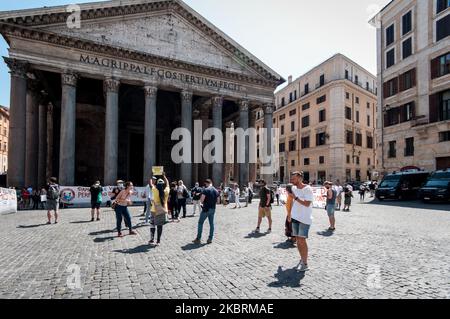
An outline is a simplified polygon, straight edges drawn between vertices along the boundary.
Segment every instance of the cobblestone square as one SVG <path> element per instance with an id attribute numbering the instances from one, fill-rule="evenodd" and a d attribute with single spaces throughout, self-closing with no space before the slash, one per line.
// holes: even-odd
<path id="1" fill-rule="evenodd" d="M 0 298 L 255 298 L 259 299 L 280 298 L 450 298 L 450 205 L 427 205 L 417 202 L 371 202 L 359 203 L 356 199 L 351 213 L 337 212 L 337 232 L 333 236 L 323 231 L 328 227 L 326 213 L 320 209 L 314 209 L 314 222 L 310 234 L 310 271 L 303 275 L 293 270 L 299 260 L 297 249 L 286 244 L 284 234 L 284 208 L 275 206 L 273 211 L 274 221 L 274 232 L 256 237 L 250 233 L 256 226 L 257 204 L 237 211 L 220 206 L 216 214 L 216 238 L 212 245 L 196 246 L 190 243 L 195 237 L 198 218 L 190 218 L 165 226 L 161 247 L 149 247 L 149 227 L 137 225 L 138 235 L 117 239 L 115 231 L 115 217 L 112 210 L 104 208 L 101 222 L 90 222 L 90 211 L 86 209 L 70 209 L 62 211 L 59 225 L 45 225 L 46 215 L 45 211 L 24 211 L 14 214 L 1 216 L 0 231 Z M 72 289 L 70 272 L 79 267 L 81 289 Z M 134 226 L 141 223 L 141 208 L 132 208 Z M 205 222 L 204 235 L 210 230 Z M 262 223 L 264 232 L 267 224 Z"/>

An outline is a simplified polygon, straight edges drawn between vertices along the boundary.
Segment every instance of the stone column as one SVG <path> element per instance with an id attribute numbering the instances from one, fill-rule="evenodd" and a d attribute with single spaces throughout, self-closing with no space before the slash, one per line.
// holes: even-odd
<path id="1" fill-rule="evenodd" d="M 201 149 L 202 153 L 202 160 L 201 164 L 198 165 L 198 176 L 200 184 L 203 184 L 204 181 L 210 177 L 208 173 L 209 169 L 209 164 L 204 160 L 206 160 L 203 156 L 203 151 L 205 147 L 207 144 L 207 142 L 203 140 L 203 136 L 205 132 L 208 128 L 209 126 L 209 122 L 210 104 L 207 102 L 200 106 L 200 112 L 199 116 L 202 123 L 202 133 L 201 131 L 202 137 Z"/>
<path id="2" fill-rule="evenodd" d="M 54 134 L 53 113 L 54 108 L 52 103 L 49 103 L 47 107 L 47 152 L 46 165 L 47 163 L 46 172 L 46 180 L 47 180 L 52 177 L 53 177 L 53 152 L 54 146 L 53 148 Z"/>
<path id="3" fill-rule="evenodd" d="M 46 107 L 47 96 L 43 92 L 39 100 L 39 117 L 38 115 L 39 123 L 38 127 L 39 132 L 38 155 L 38 182 L 37 186 L 40 187 L 44 186 L 46 182 L 47 157 L 47 105 Z"/>
<path id="4" fill-rule="evenodd" d="M 264 109 L 264 128 L 266 129 L 266 133 L 265 136 L 266 140 L 264 141 L 263 142 L 265 146 L 266 150 L 264 152 L 269 156 L 273 155 L 272 154 L 272 150 L 273 138 L 272 134 L 273 122 L 273 117 L 274 107 L 272 103 L 264 105 L 263 111 Z M 264 178 L 269 186 L 273 184 L 273 174 L 264 174 Z M 263 166 L 269 166 L 268 164 L 264 164 Z"/>
<path id="5" fill-rule="evenodd" d="M 245 163 L 239 163 L 239 182 L 241 187 L 248 184 L 249 180 L 249 139 L 246 135 L 245 139 L 244 152 Z M 244 132 L 248 130 L 249 124 L 249 102 L 246 100 L 240 100 L 239 103 L 239 127 L 244 130 Z"/>
<path id="6" fill-rule="evenodd" d="M 149 85 L 144 86 L 145 100 L 145 116 L 144 139 L 144 185 L 146 185 L 152 176 L 152 168 L 156 163 L 156 119 L 157 111 L 156 113 L 157 93 L 157 87 Z"/>
<path id="7" fill-rule="evenodd" d="M 257 166 L 256 163 L 250 163 L 249 166 L 249 182 L 254 183 L 256 182 L 256 170 Z M 256 111 L 251 111 L 249 114 L 249 127 L 252 128 L 256 129 Z M 249 149 L 254 147 L 256 155 L 256 152 L 257 147 L 256 144 L 256 138 L 255 136 L 254 141 L 249 141 Z"/>
<path id="8" fill-rule="evenodd" d="M 104 91 L 106 98 L 105 140 L 104 165 L 104 181 L 105 185 L 114 185 L 117 179 L 118 169 L 118 151 L 119 109 L 118 100 L 120 81 L 113 78 L 107 78 L 104 82 Z"/>
<path id="9" fill-rule="evenodd" d="M 181 91 L 181 98 L 182 102 L 181 107 L 181 126 L 186 129 L 190 132 L 192 138 L 193 124 L 193 104 L 192 106 L 193 93 L 189 91 Z M 192 187 L 192 155 L 189 163 L 181 163 L 181 169 L 180 173 L 181 179 L 188 188 Z M 192 139 L 190 139 L 189 143 L 192 143 Z"/>
<path id="10" fill-rule="evenodd" d="M 222 114 L 223 108 L 223 97 L 217 96 L 212 98 L 212 113 L 213 127 L 218 129 L 223 132 Z M 216 187 L 220 186 L 221 183 L 225 181 L 223 180 L 224 162 L 224 157 L 223 155 L 220 163 L 214 162 L 212 166 L 212 178 L 213 182 Z"/>
<path id="11" fill-rule="evenodd" d="M 7 182 L 8 186 L 21 187 L 25 186 L 25 156 L 26 134 L 26 93 L 27 87 L 26 74 L 28 67 L 28 63 L 24 61 L 7 58 L 5 56 L 4 60 L 10 70 L 11 78 L 10 103 L 10 118 L 9 133 L 8 154 L 8 167 Z"/>
<path id="12" fill-rule="evenodd" d="M 75 182 L 75 145 L 76 121 L 76 88 L 78 77 L 75 73 L 70 72 L 62 73 L 62 89 L 61 112 L 60 152 L 59 161 L 59 184 L 65 186 L 74 186 Z"/>
<path id="13" fill-rule="evenodd" d="M 32 186 L 33 188 L 37 186 L 38 172 L 38 154 L 39 140 L 38 142 L 39 134 L 39 99 L 38 86 L 35 80 L 29 79 L 27 85 L 26 108 L 26 144 L 25 148 L 26 152 L 25 165 L 25 186 Z"/>

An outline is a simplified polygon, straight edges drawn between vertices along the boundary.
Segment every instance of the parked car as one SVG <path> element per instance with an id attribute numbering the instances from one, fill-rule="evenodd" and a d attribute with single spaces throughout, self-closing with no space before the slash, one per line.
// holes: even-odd
<path id="1" fill-rule="evenodd" d="M 417 199 L 419 189 L 423 186 L 427 179 L 430 175 L 430 173 L 425 171 L 415 171 L 411 172 L 407 172 L 395 173 L 386 175 L 376 191 L 376 198 L 381 201 L 388 199 L 396 199 L 400 200 L 409 199 Z"/>
<path id="2" fill-rule="evenodd" d="M 445 170 L 437 171 L 430 176 L 423 187 L 419 191 L 419 198 L 425 202 L 432 201 L 450 201 L 450 169 Z"/>

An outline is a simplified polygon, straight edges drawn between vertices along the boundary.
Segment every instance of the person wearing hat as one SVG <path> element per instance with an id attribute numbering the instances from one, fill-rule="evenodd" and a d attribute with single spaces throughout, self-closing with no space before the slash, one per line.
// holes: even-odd
<path id="1" fill-rule="evenodd" d="M 151 211 L 152 202 L 153 198 L 153 192 L 154 184 L 156 184 L 157 180 L 157 178 L 156 177 L 152 177 L 149 181 L 149 183 L 146 187 L 145 192 L 145 199 L 146 197 L 144 213 L 145 215 L 145 224 L 148 224 L 149 222 Z"/>
<path id="2" fill-rule="evenodd" d="M 168 202 L 170 189 L 168 179 L 163 172 L 163 179 L 158 179 L 156 185 L 152 190 L 152 199 L 150 223 L 151 225 L 150 232 L 151 238 L 149 244 L 154 246 L 155 242 L 155 234 L 157 230 L 157 237 L 156 246 L 160 245 L 163 228 L 168 219 Z"/>
<path id="3" fill-rule="evenodd" d="M 336 207 L 337 191 L 332 187 L 334 183 L 327 181 L 323 184 L 326 189 L 326 195 L 322 196 L 326 198 L 326 210 L 329 218 L 330 226 L 328 230 L 328 231 L 333 232 L 335 231 L 335 211 Z"/>
<path id="4" fill-rule="evenodd" d="M 101 185 L 100 181 L 96 181 L 90 188 L 91 198 L 91 221 L 92 223 L 95 219 L 95 211 L 97 214 L 97 221 L 100 221 L 100 209 L 102 202 L 102 193 L 103 189 Z"/>

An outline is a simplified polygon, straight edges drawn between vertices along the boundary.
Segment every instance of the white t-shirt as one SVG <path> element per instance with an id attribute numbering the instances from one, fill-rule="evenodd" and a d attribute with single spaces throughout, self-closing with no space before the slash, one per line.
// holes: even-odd
<path id="1" fill-rule="evenodd" d="M 292 219 L 293 219 L 307 225 L 311 225 L 313 220 L 312 215 L 313 209 L 311 204 L 308 208 L 302 205 L 295 201 L 292 208 L 291 215 Z M 292 189 L 294 196 L 298 197 L 300 200 L 313 202 L 314 198 L 312 188 L 308 185 L 301 189 L 299 189 L 293 185 Z"/>

